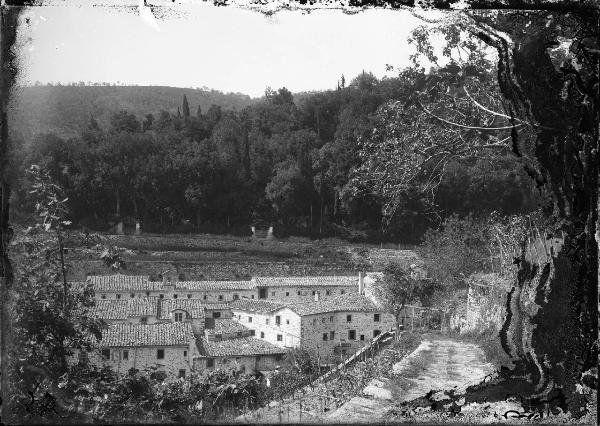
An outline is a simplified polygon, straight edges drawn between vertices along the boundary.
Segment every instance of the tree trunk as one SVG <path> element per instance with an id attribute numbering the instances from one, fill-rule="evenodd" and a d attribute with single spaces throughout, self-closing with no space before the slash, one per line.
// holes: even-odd
<path id="1" fill-rule="evenodd" d="M 120 197 L 119 190 L 117 187 L 115 190 L 116 208 L 116 215 L 119 220 L 121 216 L 120 200 Z"/>
<path id="2" fill-rule="evenodd" d="M 508 297 L 508 312 L 501 334 L 502 346 L 515 359 L 519 373 L 529 373 L 540 398 L 547 396 L 554 387 L 562 390 L 570 410 L 577 416 L 586 401 L 576 393 L 576 386 L 583 372 L 597 364 L 598 253 L 596 237 L 598 220 L 598 166 L 599 162 L 597 86 L 574 83 L 580 93 L 588 90 L 585 103 L 577 99 L 577 93 L 564 92 L 571 77 L 553 65 L 548 53 L 549 36 L 538 29 L 523 30 L 526 26 L 513 24 L 521 31 L 513 35 L 517 41 L 512 49 L 503 41 L 487 40 L 499 50 L 499 81 L 502 92 L 515 109 L 537 124 L 534 150 L 513 131 L 513 150 L 525 160 L 529 174 L 538 181 L 538 186 L 547 188 L 552 196 L 548 203 L 553 210 L 554 222 L 548 225 L 547 235 L 540 238 L 563 236 L 562 246 L 549 254 L 539 255 L 524 243 L 516 283 Z M 593 79 L 597 72 L 588 69 L 588 74 L 576 72 L 579 79 Z"/>

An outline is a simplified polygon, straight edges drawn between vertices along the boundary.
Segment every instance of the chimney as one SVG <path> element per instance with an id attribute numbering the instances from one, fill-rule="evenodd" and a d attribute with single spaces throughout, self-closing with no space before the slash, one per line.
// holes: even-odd
<path id="1" fill-rule="evenodd" d="M 362 271 L 359 271 L 358 284 L 358 291 L 360 295 L 364 295 L 364 275 Z"/>

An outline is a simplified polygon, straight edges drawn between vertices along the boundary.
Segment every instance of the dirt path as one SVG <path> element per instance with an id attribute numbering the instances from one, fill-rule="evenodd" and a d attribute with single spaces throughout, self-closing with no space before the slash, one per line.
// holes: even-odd
<path id="1" fill-rule="evenodd" d="M 484 352 L 474 344 L 459 342 L 449 339 L 431 338 L 422 342 L 420 346 L 410 355 L 393 366 L 393 379 L 374 379 L 363 391 L 363 396 L 357 396 L 326 417 L 326 423 L 371 423 L 380 422 L 388 408 L 394 403 L 408 401 L 423 396 L 431 390 L 448 390 L 454 388 L 460 389 L 481 381 L 493 371 L 493 366 L 485 362 Z"/>

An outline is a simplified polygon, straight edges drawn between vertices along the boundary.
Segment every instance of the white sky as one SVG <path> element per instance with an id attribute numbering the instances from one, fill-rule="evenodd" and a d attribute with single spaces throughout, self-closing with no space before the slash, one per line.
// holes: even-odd
<path id="1" fill-rule="evenodd" d="M 308 14 L 298 11 L 279 12 L 270 18 L 259 13 L 232 7 L 216 7 L 211 4 L 186 5 L 186 17 L 144 20 L 136 7 L 127 12 L 107 7 L 69 7 L 51 6 L 30 8 L 22 18 L 29 18 L 30 24 L 20 26 L 20 84 L 32 84 L 36 82 L 118 82 L 122 84 L 161 85 L 184 87 L 208 87 L 227 92 L 239 92 L 260 97 L 268 85 L 275 89 L 285 86 L 293 92 L 334 88 L 342 73 L 348 81 L 364 70 L 381 77 L 386 74 L 385 64 L 403 67 L 409 63 L 408 56 L 415 50 L 406 41 L 412 29 L 424 23 L 406 11 L 370 10 L 350 15 L 338 10 L 316 10 Z"/>

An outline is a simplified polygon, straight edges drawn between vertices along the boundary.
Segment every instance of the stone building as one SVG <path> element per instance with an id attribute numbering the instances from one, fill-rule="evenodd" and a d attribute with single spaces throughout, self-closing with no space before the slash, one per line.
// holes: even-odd
<path id="1" fill-rule="evenodd" d="M 87 361 L 98 367 L 107 366 L 119 373 L 124 374 L 133 369 L 150 373 L 155 371 L 164 372 L 169 378 L 182 377 L 189 373 L 193 366 L 193 358 L 198 355 L 198 350 L 195 337 L 190 324 L 176 322 L 170 323 L 136 324 L 127 323 L 109 324 L 107 329 L 103 331 L 102 339 L 94 345 L 94 349 L 88 352 L 76 349 L 70 358 L 70 362 Z"/>
<path id="2" fill-rule="evenodd" d="M 199 371 L 206 370 L 232 368 L 250 372 L 255 370 L 262 371 L 267 371 L 275 369 L 283 359 L 286 350 L 270 343 L 253 337 L 243 337 L 239 338 L 216 340 L 203 340 L 200 346 L 200 354 L 194 358 L 194 368 Z"/>
<path id="3" fill-rule="evenodd" d="M 322 299 L 352 293 L 356 293 L 358 289 L 358 276 L 311 276 L 309 277 L 256 277 L 252 279 L 259 299 L 266 299 L 282 301 L 288 303 L 307 301 L 313 300 L 316 295 Z"/>

